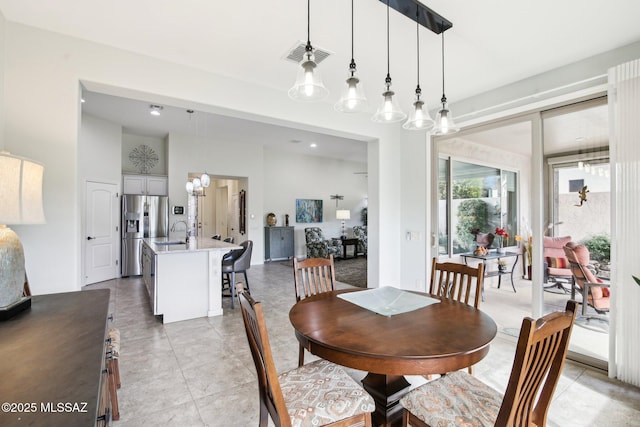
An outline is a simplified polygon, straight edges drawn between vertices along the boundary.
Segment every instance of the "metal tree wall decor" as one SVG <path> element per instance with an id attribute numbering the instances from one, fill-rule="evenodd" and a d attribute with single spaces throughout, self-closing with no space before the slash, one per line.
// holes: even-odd
<path id="1" fill-rule="evenodd" d="M 135 167 L 139 169 L 140 173 L 148 174 L 150 169 L 151 169 L 157 164 L 159 160 L 158 156 L 154 150 L 148 146 L 143 144 L 136 147 L 130 152 L 129 156 L 129 160 L 133 163 Z"/>

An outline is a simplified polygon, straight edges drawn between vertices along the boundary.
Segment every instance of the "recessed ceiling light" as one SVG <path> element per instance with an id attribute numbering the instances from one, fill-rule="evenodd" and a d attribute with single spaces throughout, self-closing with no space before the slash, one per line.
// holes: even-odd
<path id="1" fill-rule="evenodd" d="M 316 148 L 317 146 L 317 144 L 315 143 L 310 143 L 310 148 Z"/>
<path id="2" fill-rule="evenodd" d="M 162 110 L 163 110 L 163 106 L 157 105 L 152 105 L 154 104 L 150 105 L 150 114 L 155 116 L 159 116 L 160 115 Z"/>

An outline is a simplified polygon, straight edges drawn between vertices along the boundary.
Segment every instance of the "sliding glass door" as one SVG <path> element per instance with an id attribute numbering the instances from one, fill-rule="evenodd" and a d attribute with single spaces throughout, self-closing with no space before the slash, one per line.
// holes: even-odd
<path id="1" fill-rule="evenodd" d="M 584 246 L 584 268 L 594 281 L 605 282 L 609 279 L 611 259 L 610 250 L 611 222 L 611 173 L 609 165 L 609 143 L 608 108 L 606 98 L 601 98 L 542 112 L 544 155 L 546 168 L 545 231 L 546 238 L 544 258 L 544 313 L 561 309 L 569 298 L 574 298 L 587 306 L 579 314 L 573 331 L 570 348 L 574 358 L 595 366 L 606 368 L 609 351 L 609 323 L 608 304 L 609 287 L 597 287 L 590 292 L 584 302 L 582 288 L 574 283 L 570 270 L 566 270 L 568 275 L 562 275 L 568 260 L 562 258 L 564 250 L 559 255 L 546 247 L 553 244 L 552 237 L 557 242 L 570 241 Z"/>

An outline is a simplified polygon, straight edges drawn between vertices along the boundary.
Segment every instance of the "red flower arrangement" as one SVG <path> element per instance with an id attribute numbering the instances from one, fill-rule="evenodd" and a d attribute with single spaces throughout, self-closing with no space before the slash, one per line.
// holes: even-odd
<path id="1" fill-rule="evenodd" d="M 500 228 L 498 226 L 495 230 L 495 234 L 500 237 L 501 242 L 500 246 L 503 247 L 504 245 L 504 241 L 509 238 L 509 235 L 504 228 Z"/>

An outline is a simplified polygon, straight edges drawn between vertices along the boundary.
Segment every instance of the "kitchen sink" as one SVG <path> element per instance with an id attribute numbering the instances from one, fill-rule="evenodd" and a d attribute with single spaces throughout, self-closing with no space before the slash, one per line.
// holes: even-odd
<path id="1" fill-rule="evenodd" d="M 155 242 L 153 243 L 160 246 L 179 245 L 184 245 L 187 243 L 184 241 L 167 241 L 163 242 Z"/>

